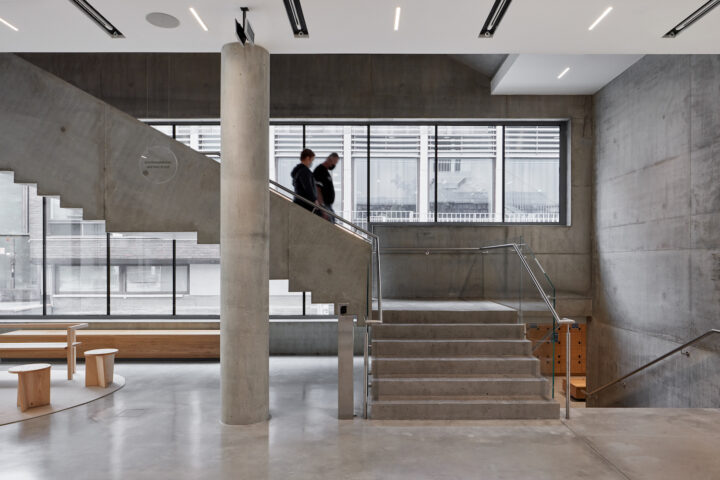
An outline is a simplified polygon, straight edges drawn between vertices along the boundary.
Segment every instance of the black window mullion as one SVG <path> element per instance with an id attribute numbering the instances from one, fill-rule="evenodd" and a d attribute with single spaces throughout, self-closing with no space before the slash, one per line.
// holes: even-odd
<path id="1" fill-rule="evenodd" d="M 42 280 L 42 315 L 47 316 L 47 241 L 47 198 L 43 196 L 42 199 L 42 268 L 41 278 Z"/>
<path id="2" fill-rule="evenodd" d="M 502 176 L 501 181 L 502 185 L 501 214 L 501 220 L 504 225 L 505 223 L 505 212 L 506 194 L 505 189 L 506 181 L 505 174 L 506 152 L 506 130 L 505 126 L 501 126 L 502 130 L 502 140 L 503 138 L 502 147 L 503 147 L 501 165 L 501 172 Z"/>
<path id="3" fill-rule="evenodd" d="M 370 133 L 371 129 L 370 124 L 367 124 L 366 153 L 367 164 L 366 167 L 366 204 L 367 224 L 368 228 L 370 227 L 371 211 L 371 194 L 370 187 L 371 183 L 370 181 L 371 169 L 370 165 L 371 159 L 371 155 L 370 151 L 371 147 L 371 140 Z"/>
<path id="4" fill-rule="evenodd" d="M 302 124 L 302 149 L 303 151 L 306 147 L 306 124 Z M 306 316 L 306 291 L 302 291 L 302 316 Z"/>
<path id="5" fill-rule="evenodd" d="M 111 312 L 111 279 L 110 242 L 110 233 L 106 231 L 106 315 L 110 316 Z"/>
<path id="6" fill-rule="evenodd" d="M 434 129 L 434 172 L 435 176 L 434 183 L 434 222 L 437 223 L 438 221 L 438 210 L 439 212 L 438 203 L 438 185 L 439 181 L 438 156 L 438 126 L 439 125 L 435 124 Z"/>
<path id="7" fill-rule="evenodd" d="M 568 183 L 569 179 L 567 178 L 568 166 L 568 146 L 567 142 L 568 132 L 568 123 L 560 124 L 560 142 L 559 151 L 560 155 L 559 170 L 560 181 L 559 184 L 559 223 L 562 225 L 568 225 L 567 217 L 568 207 L 570 200 L 568 197 Z"/>
<path id="8" fill-rule="evenodd" d="M 176 296 L 177 292 L 176 275 L 176 239 L 173 239 L 172 242 L 172 315 L 175 316 L 176 314 Z"/>

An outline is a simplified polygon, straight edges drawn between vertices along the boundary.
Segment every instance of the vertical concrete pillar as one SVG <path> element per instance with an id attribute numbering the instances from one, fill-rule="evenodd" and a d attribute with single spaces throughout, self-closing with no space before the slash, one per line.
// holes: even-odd
<path id="1" fill-rule="evenodd" d="M 269 53 L 261 47 L 230 43 L 222 48 L 221 95 L 221 200 L 220 204 L 221 278 L 221 418 L 223 423 L 244 425 L 266 421 L 269 416 L 269 199 L 268 191 L 269 156 Z"/>

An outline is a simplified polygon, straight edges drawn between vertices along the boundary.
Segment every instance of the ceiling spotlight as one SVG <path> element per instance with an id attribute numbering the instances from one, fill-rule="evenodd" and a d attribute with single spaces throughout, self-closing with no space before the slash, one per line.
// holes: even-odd
<path id="1" fill-rule="evenodd" d="M 207 26 L 205 24 L 196 11 L 193 7 L 190 7 L 189 10 L 203 30 L 207 32 L 208 30 Z"/>
<path id="2" fill-rule="evenodd" d="M 110 22 L 99 12 L 85 0 L 69 0 L 75 5 L 109 35 L 113 38 L 124 38 L 124 35 Z"/>
<path id="3" fill-rule="evenodd" d="M 566 67 L 558 76 L 558 77 L 556 78 L 561 79 L 569 72 L 570 68 L 571 67 Z"/>
<path id="4" fill-rule="evenodd" d="M 309 35 L 308 28 L 304 17 L 300 0 L 283 0 L 293 32 L 295 37 L 308 37 Z"/>
<path id="5" fill-rule="evenodd" d="M 399 25 L 401 12 L 401 7 L 397 7 L 395 12 L 394 29 L 396 31 L 400 30 L 399 29 Z"/>
<path id="6" fill-rule="evenodd" d="M 664 38 L 674 38 L 690 26 L 699 20 L 720 4 L 720 0 L 710 0 L 677 25 L 674 28 L 664 35 Z"/>
<path id="7" fill-rule="evenodd" d="M 2 18 L 0 18 L 0 23 L 4 24 L 5 25 L 11 29 L 17 32 L 19 29 L 13 25 Z"/>
<path id="8" fill-rule="evenodd" d="M 588 29 L 590 31 L 592 31 L 613 9 L 612 5 L 610 6 L 598 17 Z"/>
<path id="9" fill-rule="evenodd" d="M 493 37 L 498 26 L 506 12 L 512 0 L 495 0 L 495 1 L 491 10 L 480 33 L 480 38 L 491 38 Z"/>
<path id="10" fill-rule="evenodd" d="M 254 32 L 247 17 L 248 7 L 241 7 L 243 14 L 243 20 L 241 25 L 237 20 L 235 20 L 236 28 L 236 33 L 239 40 L 243 45 L 247 43 L 254 44 Z"/>

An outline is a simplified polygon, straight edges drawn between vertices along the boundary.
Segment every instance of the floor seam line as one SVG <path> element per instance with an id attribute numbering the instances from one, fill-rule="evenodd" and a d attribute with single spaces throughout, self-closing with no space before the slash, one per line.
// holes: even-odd
<path id="1" fill-rule="evenodd" d="M 600 452 L 594 444 L 585 436 L 578 433 L 569 426 L 566 421 L 562 421 L 562 423 L 569 431 L 583 442 L 589 450 L 590 450 L 605 463 L 609 465 L 613 469 L 623 477 L 628 480 L 634 480 L 630 476 L 608 458 Z"/>

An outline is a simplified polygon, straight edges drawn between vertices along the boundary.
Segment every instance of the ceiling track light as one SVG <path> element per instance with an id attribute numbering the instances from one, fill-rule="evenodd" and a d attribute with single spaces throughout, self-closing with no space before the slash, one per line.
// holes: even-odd
<path id="1" fill-rule="evenodd" d="M 613 9 L 612 5 L 610 6 L 592 23 L 588 29 L 590 31 L 592 31 Z"/>
<path id="2" fill-rule="evenodd" d="M 124 36 L 118 29 L 90 4 L 85 0 L 69 0 L 75 5 L 112 38 L 124 38 Z"/>
<path id="3" fill-rule="evenodd" d="M 189 7 L 189 10 L 198 23 L 205 32 L 207 32 L 208 28 L 204 22 L 196 11 L 193 7 Z"/>
<path id="4" fill-rule="evenodd" d="M 4 25 L 18 33 L 19 29 L 7 21 L 2 18 L 0 18 L 0 23 L 4 24 Z"/>
<path id="5" fill-rule="evenodd" d="M 394 23 L 394 30 L 397 31 L 399 30 L 400 17 L 401 13 L 401 7 L 397 6 L 399 7 L 396 7 Z"/>
<path id="6" fill-rule="evenodd" d="M 499 24 L 502 20 L 512 0 L 495 0 L 492 8 L 479 35 L 480 38 L 492 38 Z"/>
<path id="7" fill-rule="evenodd" d="M 558 77 L 556 78 L 561 79 L 570 71 L 570 67 L 566 67 L 558 76 Z"/>
<path id="8" fill-rule="evenodd" d="M 309 36 L 308 28 L 304 17 L 300 0 L 283 0 L 293 32 L 294 36 L 300 38 L 305 38 Z"/>
<path id="9" fill-rule="evenodd" d="M 710 0 L 686 18 L 664 35 L 664 38 L 674 38 L 703 17 L 720 4 L 720 0 Z"/>

